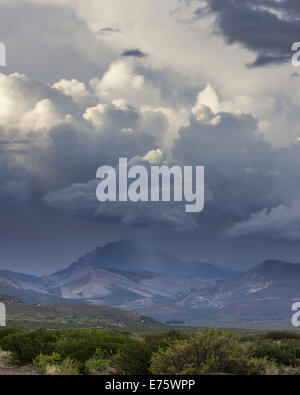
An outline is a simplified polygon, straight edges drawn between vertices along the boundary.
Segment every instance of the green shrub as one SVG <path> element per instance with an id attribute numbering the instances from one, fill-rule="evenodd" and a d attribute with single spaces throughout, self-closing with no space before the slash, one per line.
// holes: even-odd
<path id="1" fill-rule="evenodd" d="M 187 340 L 176 340 L 171 346 L 166 349 L 160 349 L 157 353 L 153 355 L 150 369 L 152 373 L 156 375 L 203 374 L 211 372 L 220 372 L 236 374 L 247 374 L 250 368 L 251 356 L 252 351 L 248 345 L 239 343 L 235 337 L 225 332 L 210 329 L 193 335 Z"/>
<path id="2" fill-rule="evenodd" d="M 58 368 L 58 374 L 61 375 L 79 375 L 80 373 L 80 367 L 78 363 L 78 362 L 75 361 L 68 357 L 62 361 Z"/>
<path id="3" fill-rule="evenodd" d="M 296 339 L 300 340 L 300 334 L 292 331 L 286 331 L 272 330 L 274 331 L 269 331 L 265 334 L 263 335 L 263 339 L 267 339 L 277 341 L 288 339 Z"/>
<path id="4" fill-rule="evenodd" d="M 248 374 L 251 375 L 277 375 L 279 374 L 281 370 L 275 362 L 271 361 L 266 357 L 262 358 L 258 359 L 254 358 L 250 359 L 249 364 L 249 369 Z"/>
<path id="5" fill-rule="evenodd" d="M 33 360 L 34 364 L 37 369 L 41 374 L 64 375 L 77 375 L 80 373 L 79 364 L 75 361 L 69 358 L 62 359 L 60 354 L 56 353 L 51 354 L 53 355 L 45 355 L 41 354 Z"/>
<path id="6" fill-rule="evenodd" d="M 170 344 L 176 340 L 182 340 L 187 339 L 190 337 L 188 335 L 184 334 L 182 334 L 174 330 L 172 330 L 165 334 L 156 334 L 146 335 L 144 339 L 145 343 L 151 345 L 155 351 L 159 349 L 160 348 L 165 348 L 170 345 Z"/>
<path id="7" fill-rule="evenodd" d="M 57 353 L 52 353 L 52 355 L 47 355 L 41 354 L 36 357 L 33 361 L 34 365 L 41 374 L 45 374 L 47 373 L 47 369 L 49 366 L 53 366 L 58 367 L 61 362 L 61 355 Z"/>
<path id="8" fill-rule="evenodd" d="M 79 363 L 81 373 L 87 373 L 87 367 L 86 362 L 92 359 L 97 351 L 98 349 L 98 355 L 101 351 L 101 357 L 98 359 L 107 359 L 116 353 L 126 345 L 135 341 L 125 336 L 117 335 L 101 331 L 93 330 L 82 330 L 74 331 L 65 331 L 57 342 L 56 347 L 56 351 L 61 354 L 63 358 L 69 357 Z"/>
<path id="9" fill-rule="evenodd" d="M 111 359 L 110 365 L 118 374 L 127 375 L 146 375 L 150 374 L 150 367 L 152 355 L 160 349 L 165 349 L 175 340 L 187 338 L 187 335 L 180 334 L 174 330 L 172 330 L 165 334 L 153 334 L 145 336 L 144 340 L 138 340 L 123 347 L 117 355 Z"/>
<path id="10" fill-rule="evenodd" d="M 103 350 L 99 348 L 97 348 L 95 353 L 93 357 L 87 361 L 85 365 L 86 367 L 87 372 L 91 373 L 94 372 L 102 373 L 107 370 L 109 361 L 113 354 L 113 353 L 106 350 Z"/>
<path id="11" fill-rule="evenodd" d="M 24 331 L 25 330 L 21 328 L 5 327 L 4 328 L 0 328 L 0 341 L 6 337 L 10 335 L 14 335 L 23 333 Z"/>
<path id="12" fill-rule="evenodd" d="M 0 348 L 5 351 L 11 351 L 12 355 L 12 359 L 15 363 L 24 364 L 30 364 L 40 353 L 49 355 L 55 351 L 55 344 L 56 338 L 54 334 L 44 329 L 40 329 L 33 332 L 14 332 L 4 337 L 0 341 Z"/>
<path id="13" fill-rule="evenodd" d="M 92 357 L 94 358 L 92 358 L 86 362 L 85 367 L 86 365 L 86 370 L 88 373 L 99 372 L 97 373 L 102 373 L 106 371 L 108 367 L 109 361 L 109 360 L 98 358 Z"/>
<path id="14" fill-rule="evenodd" d="M 79 364 L 81 373 L 85 373 L 85 363 L 94 356 L 97 349 L 101 351 L 103 359 L 106 359 L 117 353 L 122 347 L 133 342 L 128 336 L 128 334 L 122 335 L 91 329 L 67 329 L 50 331 L 43 329 L 33 331 L 13 330 L 10 329 L 2 332 L 0 340 L 0 346 L 3 351 L 11 351 L 14 363 L 29 364 L 41 354 L 49 356 L 56 352 L 61 355 L 62 360 L 69 358 Z"/>
<path id="15" fill-rule="evenodd" d="M 257 358 L 262 358 L 266 357 L 270 360 L 280 364 L 288 366 L 289 365 L 293 365 L 297 364 L 297 353 L 296 349 L 292 348 L 287 345 L 281 344 L 281 342 L 273 342 L 265 340 L 258 343 L 255 348 L 254 355 Z"/>
<path id="16" fill-rule="evenodd" d="M 112 358 L 111 362 L 111 366 L 115 369 L 117 374 L 124 375 L 145 375 L 149 374 L 150 363 L 152 354 L 154 349 L 153 346 L 142 341 L 136 341 L 135 343 L 129 344 L 122 349 L 116 356 Z"/>

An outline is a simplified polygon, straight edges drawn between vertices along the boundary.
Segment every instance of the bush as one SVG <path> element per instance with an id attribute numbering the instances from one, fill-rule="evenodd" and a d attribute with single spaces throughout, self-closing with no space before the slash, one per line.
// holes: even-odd
<path id="1" fill-rule="evenodd" d="M 78 362 L 75 361 L 68 357 L 67 358 L 63 360 L 61 364 L 59 365 L 58 372 L 59 375 L 79 375 L 80 373 L 80 367 L 78 363 Z"/>
<path id="2" fill-rule="evenodd" d="M 34 360 L 34 364 L 37 369 L 41 374 L 60 375 L 78 375 L 80 372 L 79 366 L 77 362 L 68 358 L 62 360 L 61 355 L 57 354 L 56 352 L 51 355 L 45 355 L 41 354 Z"/>
<path id="3" fill-rule="evenodd" d="M 110 361 L 103 359 L 91 358 L 91 359 L 87 361 L 85 365 L 86 367 L 86 371 L 89 373 L 93 373 L 98 372 L 96 373 L 101 373 L 105 372 L 108 368 L 108 362 Z"/>
<path id="4" fill-rule="evenodd" d="M 33 362 L 38 371 L 42 374 L 47 374 L 49 371 L 49 367 L 57 367 L 61 362 L 61 355 L 57 353 L 53 353 L 52 355 L 45 355 L 41 354 L 35 358 Z"/>
<path id="5" fill-rule="evenodd" d="M 252 352 L 247 344 L 240 344 L 236 338 L 225 332 L 210 329 L 193 335 L 187 340 L 177 340 L 169 347 L 165 350 L 161 349 L 153 356 L 150 369 L 153 374 L 157 375 L 202 374 L 213 372 L 219 372 L 237 374 L 247 374 L 251 366 L 251 362 Z"/>
<path id="6" fill-rule="evenodd" d="M 11 351 L 12 357 L 13 362 L 21 364 L 30 364 L 40 353 L 49 355 L 55 351 L 55 346 L 56 338 L 54 334 L 44 329 L 40 329 L 33 332 L 22 332 L 16 331 L 11 333 L 4 337 L 0 341 L 0 348 L 5 351 Z"/>
<path id="7" fill-rule="evenodd" d="M 183 335 L 173 330 L 165 334 L 158 334 L 146 335 L 143 341 L 136 340 L 135 342 L 127 345 L 111 360 L 110 365 L 112 367 L 116 370 L 117 374 L 128 375 L 150 375 L 150 367 L 152 355 L 160 349 L 165 349 L 176 340 L 187 338 L 187 335 Z"/>
<path id="8" fill-rule="evenodd" d="M 248 374 L 251 375 L 276 375 L 280 374 L 280 369 L 275 362 L 269 361 L 268 357 L 264 357 L 264 358 L 257 359 L 253 358 L 249 361 L 249 369 Z"/>
<path id="9" fill-rule="evenodd" d="M 10 335 L 14 335 L 23 333 L 25 331 L 21 328 L 17 328 L 5 327 L 0 329 L 0 341 L 6 337 Z"/>
<path id="10" fill-rule="evenodd" d="M 72 330 L 70 331 L 64 331 L 56 344 L 56 350 L 64 359 L 69 357 L 79 363 L 80 371 L 82 373 L 87 373 L 87 361 L 93 359 L 98 349 L 98 356 L 101 351 L 101 359 L 107 359 L 116 353 L 126 345 L 135 342 L 126 336 L 117 335 L 101 331 L 93 330 Z"/>
<path id="11" fill-rule="evenodd" d="M 107 370 L 109 361 L 112 355 L 112 353 L 105 351 L 107 350 L 102 350 L 98 348 L 97 348 L 93 358 L 87 361 L 85 365 L 88 372 L 91 373 L 95 372 L 102 373 Z"/>
<path id="12" fill-rule="evenodd" d="M 154 349 L 153 346 L 142 341 L 137 341 L 134 343 L 128 345 L 121 350 L 116 356 L 112 358 L 111 362 L 111 366 L 115 369 L 117 374 L 124 375 L 145 375 L 149 374 L 150 363 L 152 354 Z"/>
<path id="13" fill-rule="evenodd" d="M 257 344 L 254 352 L 254 356 L 258 358 L 262 358 L 267 357 L 271 361 L 273 361 L 279 364 L 287 365 L 293 365 L 293 366 L 297 364 L 297 353 L 296 349 L 292 348 L 287 345 L 281 344 L 279 341 L 278 343 L 265 340 Z"/>
<path id="14" fill-rule="evenodd" d="M 275 341 L 278 341 L 288 339 L 295 339 L 300 340 L 300 336 L 298 333 L 291 331 L 284 331 L 274 330 L 272 331 L 268 331 L 264 336 L 263 334 L 263 339 L 267 339 Z"/>
<path id="15" fill-rule="evenodd" d="M 0 346 L 3 351 L 11 351 L 14 363 L 27 364 L 32 363 L 40 354 L 50 356 L 54 353 L 60 354 L 63 361 L 69 358 L 77 363 L 80 368 L 81 373 L 86 373 L 86 362 L 93 357 L 97 349 L 101 351 L 103 359 L 106 359 L 117 353 L 122 347 L 133 342 L 128 336 L 128 334 L 122 335 L 91 329 L 69 329 L 49 331 L 45 329 L 41 329 L 33 331 L 29 331 L 7 328 L 4 332 L 0 331 Z"/>

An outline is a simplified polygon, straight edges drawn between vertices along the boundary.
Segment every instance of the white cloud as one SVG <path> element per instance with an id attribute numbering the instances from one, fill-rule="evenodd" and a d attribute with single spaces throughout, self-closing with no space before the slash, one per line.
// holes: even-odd
<path id="1" fill-rule="evenodd" d="M 159 149 L 155 149 L 157 150 L 152 150 L 147 153 L 142 159 L 152 164 L 154 164 L 161 163 L 164 157 L 164 156 L 163 152 Z"/>
<path id="2" fill-rule="evenodd" d="M 235 225 L 226 232 L 229 237 L 251 237 L 284 242 L 299 242 L 300 238 L 300 201 L 298 198 L 288 206 L 282 205 L 269 209 L 266 208 L 259 212 L 251 214 L 248 220 Z"/>
<path id="3" fill-rule="evenodd" d="M 7 134 L 13 131 L 19 131 L 21 135 L 31 132 L 48 131 L 53 127 L 65 121 L 70 111 L 75 112 L 75 108 L 70 101 L 48 85 L 37 82 L 31 80 L 23 74 L 14 73 L 10 75 L 0 74 L 0 125 Z"/>
<path id="4" fill-rule="evenodd" d="M 192 112 L 196 115 L 199 110 L 202 111 L 203 107 L 203 106 L 207 107 L 215 114 L 221 111 L 221 108 L 218 97 L 215 91 L 209 83 L 206 88 L 198 94 L 197 101 L 194 108 L 193 107 Z"/>
<path id="5" fill-rule="evenodd" d="M 83 118 L 87 121 L 91 123 L 93 126 L 98 127 L 104 124 L 104 116 L 107 106 L 108 105 L 102 104 L 98 104 L 97 106 L 89 108 L 88 107 L 83 115 Z"/>
<path id="6" fill-rule="evenodd" d="M 58 112 L 50 99 L 44 99 L 37 102 L 33 110 L 26 113 L 20 118 L 19 125 L 19 129 L 28 132 L 35 131 L 33 132 L 48 131 L 52 128 L 58 125 L 68 119 L 68 113 L 64 119 L 60 118 L 60 114 Z"/>
<path id="7" fill-rule="evenodd" d="M 53 85 L 53 89 L 54 88 L 69 96 L 73 98 L 73 99 L 80 107 L 85 108 L 92 105 L 96 103 L 96 99 L 92 92 L 88 91 L 84 83 L 79 81 L 75 79 L 67 80 L 68 79 L 63 79 Z"/>
<path id="8" fill-rule="evenodd" d="M 99 98 L 103 98 L 114 99 L 120 97 L 126 97 L 131 90 L 136 94 L 143 89 L 145 81 L 142 75 L 135 74 L 132 65 L 126 60 L 121 60 L 111 64 L 108 69 L 105 73 L 101 80 L 97 78 L 92 79 L 90 83 L 91 86 Z"/>

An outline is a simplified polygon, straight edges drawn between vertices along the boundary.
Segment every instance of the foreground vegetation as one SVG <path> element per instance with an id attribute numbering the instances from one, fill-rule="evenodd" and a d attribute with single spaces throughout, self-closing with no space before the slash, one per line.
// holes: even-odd
<path id="1" fill-rule="evenodd" d="M 219 373 L 226 374 L 253 375 L 280 374 L 300 374 L 300 335 L 295 332 L 277 331 L 253 334 L 239 334 L 213 329 L 197 331 L 193 333 L 182 333 L 171 331 L 167 333 L 143 335 L 126 332 L 107 331 L 92 329 L 31 330 L 19 328 L 2 328 L 0 332 L 0 355 L 4 355 L 9 358 L 11 364 L 19 366 L 32 365 L 39 374 L 104 374 L 143 375 L 194 374 L 198 375 Z"/>

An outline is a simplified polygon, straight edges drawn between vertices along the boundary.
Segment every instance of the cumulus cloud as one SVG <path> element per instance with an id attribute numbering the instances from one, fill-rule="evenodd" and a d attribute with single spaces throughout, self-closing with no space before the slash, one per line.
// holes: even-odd
<path id="1" fill-rule="evenodd" d="M 24 134 L 37 131 L 48 130 L 57 125 L 65 120 L 67 115 L 71 113 L 76 113 L 77 106 L 64 95 L 45 84 L 31 80 L 23 74 L 15 73 L 8 76 L 0 73 L 0 125 L 8 134 L 12 131 L 19 131 Z"/>
<path id="2" fill-rule="evenodd" d="M 96 98 L 91 91 L 87 89 L 85 84 L 73 78 L 72 80 L 63 79 L 53 85 L 53 87 L 61 92 L 66 95 L 72 97 L 75 103 L 77 103 L 81 108 L 85 108 L 94 104 L 96 104 Z"/>
<path id="3" fill-rule="evenodd" d="M 34 186 L 39 190 L 64 187 L 77 181 L 87 181 L 95 174 L 95 170 L 102 164 L 114 164 L 121 155 L 130 158 L 138 156 L 142 157 L 150 151 L 160 145 L 164 135 L 168 129 L 168 123 L 167 116 L 161 112 L 150 108 L 144 109 L 127 104 L 126 99 L 118 98 L 124 87 L 121 83 L 120 93 L 115 85 L 115 93 L 101 101 L 96 95 L 85 83 L 74 79 L 70 80 L 63 79 L 52 85 L 32 80 L 23 74 L 15 73 L 10 75 L 0 74 L 0 91 L 1 95 L 0 122 L 0 134 L 3 141 L 2 148 L 6 153 L 10 152 L 22 165 L 29 175 L 33 175 L 39 185 Z"/>
<path id="4" fill-rule="evenodd" d="M 164 157 L 164 156 L 163 152 L 159 149 L 155 149 L 157 150 L 152 150 L 147 153 L 142 159 L 143 160 L 148 162 L 152 164 L 157 164 L 162 162 Z"/>
<path id="5" fill-rule="evenodd" d="M 30 4 L 29 8 L 38 21 L 37 27 L 28 24 L 28 31 L 18 23 L 16 35 L 23 38 L 26 54 L 39 53 L 42 62 L 29 71 L 25 59 L 20 59 L 20 72 L 0 74 L 0 144 L 0 153 L 8 162 L 1 178 L 0 200 L 8 201 L 12 195 L 19 196 L 19 206 L 31 200 L 40 202 L 43 195 L 46 205 L 68 214 L 100 221 L 105 220 L 135 226 L 193 229 L 198 225 L 213 226 L 216 233 L 229 231 L 232 238 L 242 235 L 274 238 L 268 228 L 277 228 L 276 238 L 284 240 L 299 236 L 296 225 L 287 233 L 288 220 L 296 210 L 296 205 L 290 201 L 290 195 L 299 196 L 300 186 L 297 177 L 300 149 L 298 128 L 300 97 L 295 88 L 298 79 L 290 79 L 290 70 L 282 80 L 271 70 L 267 75 L 260 69 L 244 69 L 245 60 L 250 61 L 252 55 L 236 46 L 226 47 L 218 35 L 210 35 L 212 24 L 217 23 L 220 33 L 230 44 L 237 43 L 258 55 L 254 65 L 277 63 L 286 60 L 286 43 L 295 32 L 295 17 L 300 9 L 292 0 L 284 2 L 233 1 L 210 0 L 200 2 L 162 2 L 154 10 L 151 1 L 130 3 L 131 22 L 125 18 L 124 2 L 117 1 L 111 6 L 90 0 L 88 8 L 78 2 L 54 4 Z M 122 205 L 100 204 L 96 201 L 94 177 L 96 169 L 103 164 L 114 165 L 120 157 L 127 157 L 131 163 L 197 165 L 204 165 L 206 169 L 206 210 L 200 217 L 192 217 L 173 205 Z M 21 2 L 18 13 L 6 1 L 0 16 L 0 34 L 7 25 L 4 18 L 10 10 L 18 21 L 22 10 L 28 14 Z M 7 42 L 14 54 L 15 44 L 10 37 Z M 157 17 L 159 21 L 154 32 L 151 24 Z M 201 29 L 196 20 L 201 17 L 205 28 Z M 187 4 L 197 8 L 192 13 Z M 253 35 L 253 29 L 263 33 Z M 135 48 L 122 53 L 123 48 Z M 12 58 L 12 64 L 15 69 L 16 61 Z M 236 18 L 242 23 L 232 23 Z M 42 31 L 39 37 L 35 29 Z"/>
<path id="6" fill-rule="evenodd" d="M 193 114 L 197 114 L 198 112 L 202 113 L 203 109 L 203 105 L 204 106 L 208 108 L 215 114 L 219 112 L 220 112 L 221 108 L 218 97 L 215 91 L 209 83 L 206 88 L 198 94 L 197 101 L 193 109 L 192 110 Z"/>
<path id="7" fill-rule="evenodd" d="M 15 204 L 25 203 L 37 193 L 44 193 L 46 205 L 68 214 L 100 221 L 118 222 L 126 225 L 190 230 L 205 224 L 216 226 L 216 232 L 231 227 L 231 237 L 238 236 L 238 232 L 252 213 L 263 213 L 259 216 L 267 215 L 262 210 L 282 205 L 288 207 L 288 192 L 299 193 L 300 183 L 289 181 L 287 174 L 299 164 L 299 142 L 281 149 L 273 147 L 259 132 L 259 122 L 251 115 L 241 111 L 229 112 L 232 104 L 221 100 L 210 83 L 196 95 L 195 102 L 184 108 L 184 115 L 178 116 L 178 121 L 174 123 L 174 111 L 163 106 L 152 107 L 152 95 L 148 96 L 146 78 L 138 89 L 145 104 L 130 105 L 126 88 L 138 74 L 131 63 L 123 60 L 109 66 L 103 77 L 93 81 L 89 85 L 77 80 L 62 80 L 52 85 L 36 82 L 21 74 L 0 75 L 0 88 L 3 104 L 0 114 L 0 124 L 3 138 L 13 141 L 27 141 L 25 151 L 10 151 L 14 161 L 22 166 L 25 178 L 11 177 L 5 178 L 1 192 L 4 200 L 11 194 L 19 197 Z M 97 168 L 102 164 L 114 165 L 120 157 L 127 157 L 131 163 L 158 164 L 204 165 L 206 169 L 206 210 L 200 217 L 185 214 L 183 207 L 162 205 L 100 204 L 96 201 L 95 182 L 91 181 Z M 111 69 L 121 64 L 122 71 L 130 70 L 130 78 L 126 73 L 115 82 L 111 75 Z M 170 132 L 170 125 L 179 127 L 179 133 Z M 170 137 L 171 144 L 165 144 L 166 134 Z M 13 108 L 13 101 L 18 103 L 17 112 Z"/>
<path id="8" fill-rule="evenodd" d="M 123 61 L 119 61 L 111 64 L 101 80 L 97 79 L 94 79 L 90 82 L 93 88 L 100 98 L 103 96 L 111 96 L 115 97 L 117 90 L 118 95 L 122 95 L 127 94 L 126 90 L 133 89 L 136 93 L 142 90 L 144 86 L 145 80 L 143 76 L 135 73 L 132 66 L 129 62 Z"/>
<path id="9" fill-rule="evenodd" d="M 216 102 L 221 109 L 222 107 L 215 93 L 210 86 L 204 92 L 199 94 L 196 104 L 192 110 L 189 126 L 181 128 L 173 149 L 173 157 L 185 164 L 200 165 L 205 165 L 206 181 L 206 190 L 210 192 L 212 199 L 206 206 L 204 214 L 199 219 L 199 223 L 215 224 L 220 229 L 231 228 L 230 232 L 231 238 L 252 230 L 254 235 L 258 227 L 253 226 L 267 217 L 271 220 L 271 215 L 263 209 L 279 206 L 289 206 L 290 196 L 299 194 L 300 184 L 295 173 L 299 166 L 298 159 L 300 145 L 297 143 L 285 148 L 277 148 L 271 145 L 258 131 L 258 122 L 250 114 L 240 113 L 217 112 Z M 278 240 L 282 236 L 282 240 L 286 239 L 285 230 L 280 231 L 278 226 Z M 262 232 L 257 232 L 256 237 L 261 238 L 264 233 L 262 226 Z M 282 221 L 282 227 L 286 229 L 289 221 Z M 299 234 L 295 233 L 296 239 Z"/>
<path id="10" fill-rule="evenodd" d="M 125 58 L 111 63 L 101 78 L 95 78 L 91 79 L 90 84 L 91 88 L 99 100 L 105 102 L 117 99 L 124 99 L 129 105 L 141 106 L 142 104 L 146 104 L 154 106 L 161 103 L 161 95 L 159 90 L 157 87 L 149 78 L 139 71 L 133 60 L 129 58 Z"/>

